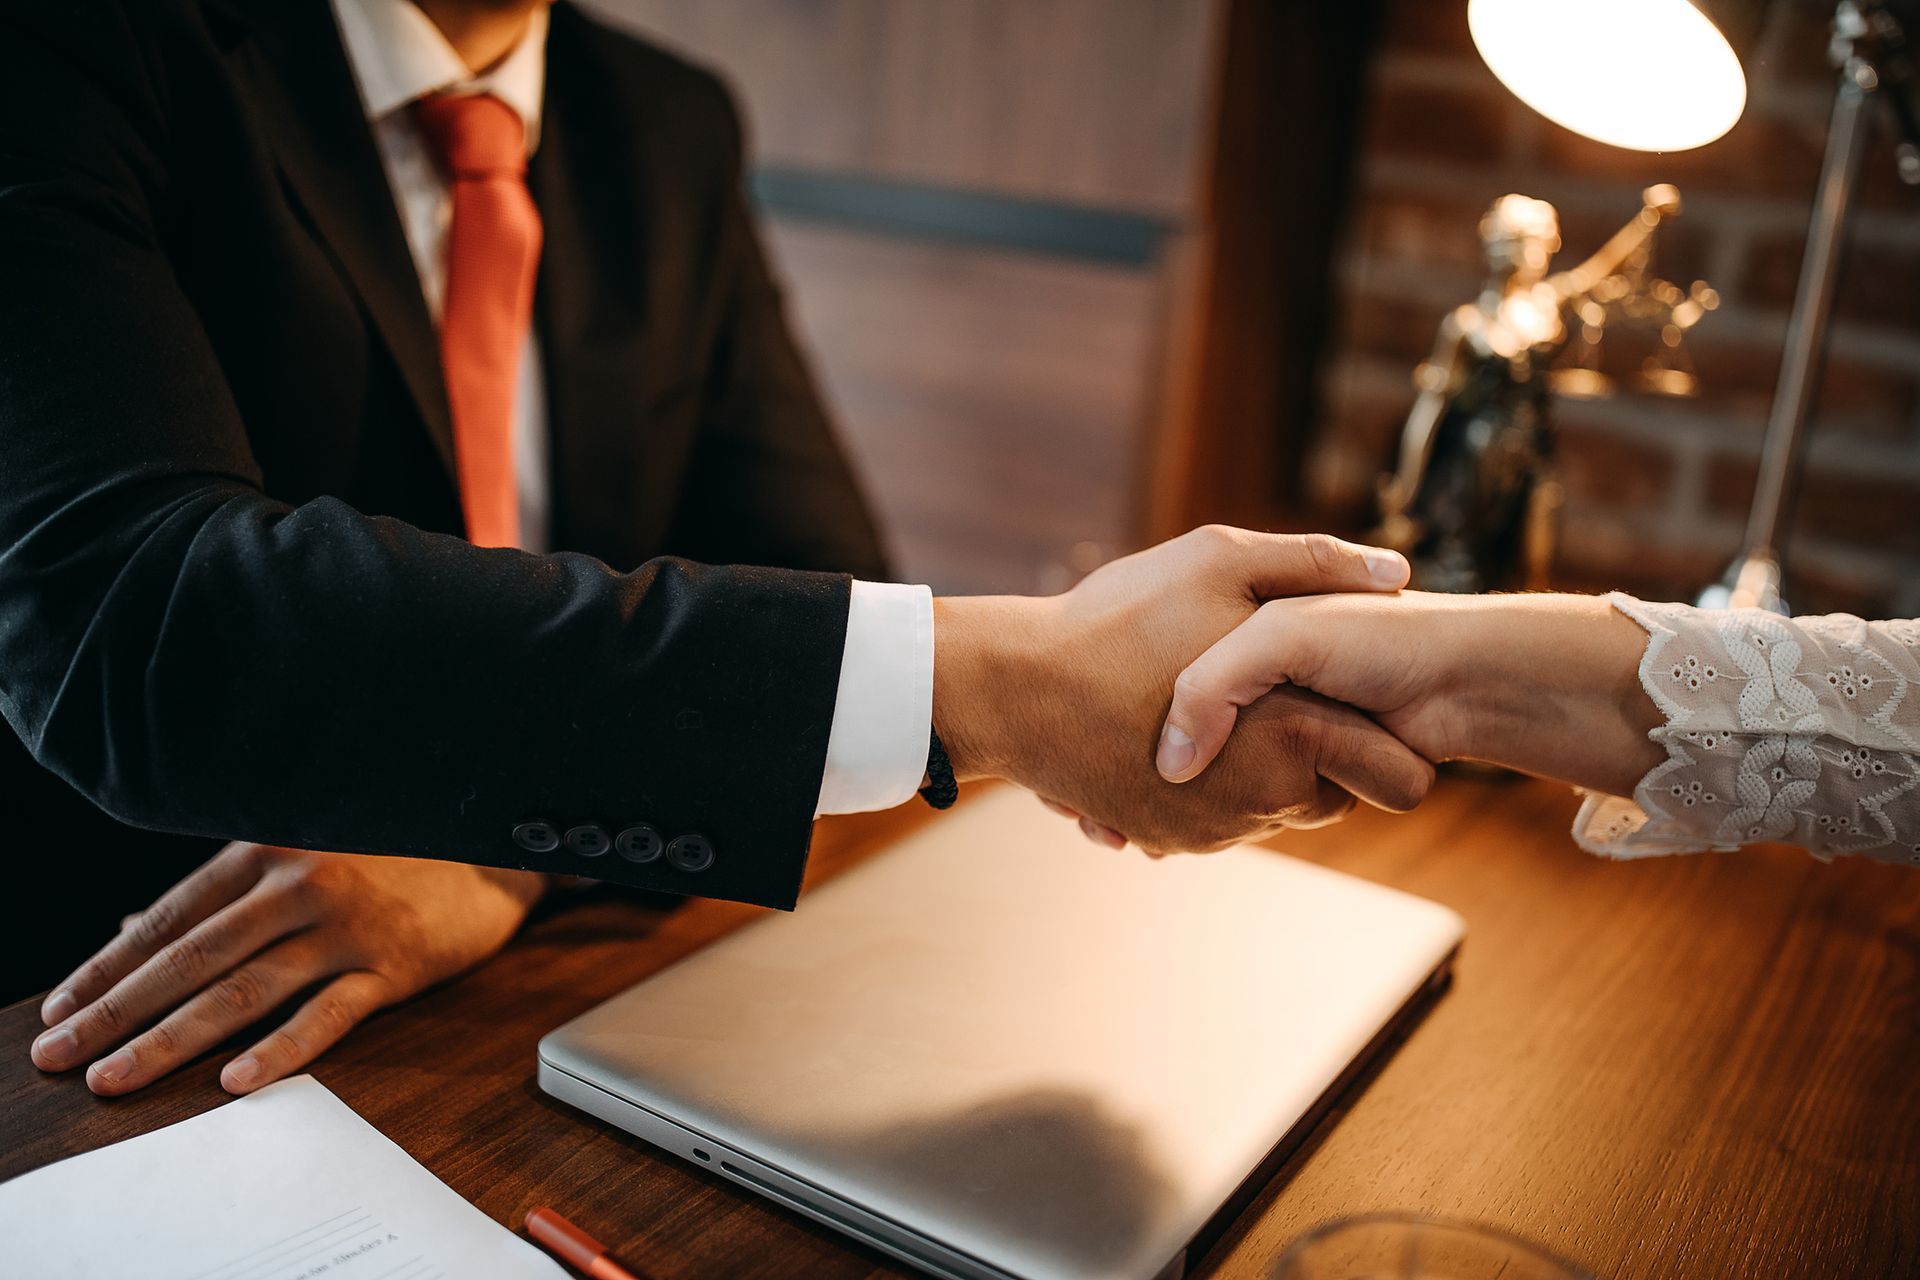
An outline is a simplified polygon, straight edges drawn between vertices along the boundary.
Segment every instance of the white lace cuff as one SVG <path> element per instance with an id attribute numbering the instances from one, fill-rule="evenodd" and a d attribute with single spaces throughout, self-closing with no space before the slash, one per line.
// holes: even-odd
<path id="1" fill-rule="evenodd" d="M 1669 758 L 1642 778 L 1632 799 L 1588 794 L 1576 820 L 1573 835 L 1582 848 L 1610 857 L 1633 858 L 1774 841 L 1801 845 L 1823 860 L 1848 853 L 1909 866 L 1920 862 L 1920 621 L 1865 622 L 1849 615 L 1786 619 L 1762 610 L 1705 611 L 1684 605 L 1647 603 L 1616 593 L 1608 601 L 1649 633 L 1639 672 L 1642 685 L 1668 719 L 1648 736 L 1666 749 Z"/>

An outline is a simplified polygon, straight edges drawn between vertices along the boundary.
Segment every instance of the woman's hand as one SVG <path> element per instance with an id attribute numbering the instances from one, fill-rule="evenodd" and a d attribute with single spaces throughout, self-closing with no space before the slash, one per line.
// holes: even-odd
<path id="1" fill-rule="evenodd" d="M 1646 735 L 1661 719 L 1636 678 L 1646 634 L 1600 598 L 1572 595 L 1459 596 L 1404 592 L 1393 596 L 1334 595 L 1271 601 L 1189 666 L 1179 677 L 1157 754 L 1158 771 L 1170 781 L 1187 781 L 1205 770 L 1235 728 L 1239 712 L 1278 685 L 1294 684 L 1366 711 L 1408 745 L 1434 762 L 1458 758 L 1487 760 L 1615 794 L 1626 794 L 1663 756 Z"/>
<path id="2" fill-rule="evenodd" d="M 1117 847 L 1130 840 L 1149 852 L 1216 850 L 1281 828 L 1323 824 L 1341 817 L 1358 798 L 1396 811 L 1414 806 L 1433 782 L 1430 765 L 1363 715 L 1300 690 L 1285 690 L 1249 709 L 1222 760 L 1197 787 L 1171 788 L 1152 772 L 1147 748 L 1165 713 L 1167 692 L 1179 670 L 1252 613 L 1263 599 L 1299 592 L 1397 590 L 1407 582 L 1408 564 L 1398 553 L 1343 542 L 1326 535 L 1272 535 L 1212 526 L 1107 564 L 1061 595 L 1046 599 L 942 598 L 935 601 L 934 723 L 958 778 L 990 774 L 1015 780 L 1080 822 L 1088 837 Z"/>
<path id="3" fill-rule="evenodd" d="M 32 1045 L 32 1060 L 43 1070 L 60 1072 L 90 1061 L 86 1081 L 96 1094 L 115 1095 L 143 1087 L 305 992 L 308 996 L 285 1021 L 224 1067 L 220 1082 L 232 1093 L 248 1093 L 304 1067 L 368 1015 L 478 964 L 505 944 L 547 887 L 546 877 L 532 873 L 422 860 L 327 853 L 236 843 L 225 848 L 144 911 L 125 920 L 120 933 L 50 994 L 41 1011 L 49 1028 Z"/>

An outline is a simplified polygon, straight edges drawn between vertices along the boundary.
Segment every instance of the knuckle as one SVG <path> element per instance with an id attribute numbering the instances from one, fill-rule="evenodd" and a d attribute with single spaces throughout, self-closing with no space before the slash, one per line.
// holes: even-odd
<path id="1" fill-rule="evenodd" d="M 76 970 L 66 985 L 79 991 L 100 990 L 110 988 L 114 980 L 114 972 L 109 958 L 110 952 L 89 959 Z"/>
<path id="2" fill-rule="evenodd" d="M 165 946 L 156 957 L 157 968 L 164 978 L 177 982 L 195 980 L 205 973 L 211 960 L 210 950 L 205 939 L 197 934 L 190 933 Z"/>
<path id="3" fill-rule="evenodd" d="M 251 968 L 242 968 L 222 977 L 208 992 L 213 1005 L 225 1012 L 237 1015 L 251 1014 L 263 1005 L 269 993 L 261 975 Z"/>
<path id="4" fill-rule="evenodd" d="M 297 871 L 290 875 L 287 882 L 287 892 L 296 907 L 309 911 L 319 911 L 327 905 L 333 895 L 334 888 L 329 878 L 320 867 L 308 866 Z"/>
<path id="5" fill-rule="evenodd" d="M 283 1027 L 269 1032 L 262 1040 L 256 1050 L 256 1057 L 263 1063 L 285 1063 L 297 1061 L 306 1055 L 307 1051 L 300 1039 L 291 1031 Z"/>
<path id="6" fill-rule="evenodd" d="M 145 1058 L 151 1056 L 166 1058 L 176 1055 L 180 1050 L 182 1043 L 181 1035 L 171 1021 L 163 1021 L 150 1029 L 140 1037 L 140 1046 L 136 1052 L 138 1057 Z"/>
<path id="7" fill-rule="evenodd" d="M 1225 524 L 1214 523 L 1201 526 L 1193 531 L 1193 538 L 1200 549 L 1208 555 L 1217 556 L 1229 552 L 1239 544 L 1239 531 Z"/>
<path id="8" fill-rule="evenodd" d="M 267 1075 L 295 1067 L 313 1055 L 301 1041 L 299 1036 L 285 1027 L 275 1027 L 253 1046 L 253 1055 L 267 1071 Z"/>
<path id="9" fill-rule="evenodd" d="M 1344 568 L 1349 558 L 1347 551 L 1336 539 L 1326 533 L 1314 532 L 1302 536 L 1302 547 L 1315 572 L 1323 576 L 1331 576 Z"/>
<path id="10" fill-rule="evenodd" d="M 128 927 L 128 934 L 134 942 L 142 946 L 156 947 L 166 942 L 174 934 L 178 916 L 177 910 L 169 903 L 162 900 L 136 914 Z"/>
<path id="11" fill-rule="evenodd" d="M 1329 719 L 1329 707 L 1302 695 L 1284 709 L 1278 720 L 1281 730 L 1288 735 L 1292 744 L 1312 761 L 1318 761 L 1330 750 L 1335 748 L 1343 735 L 1341 728 Z"/>
<path id="12" fill-rule="evenodd" d="M 1282 701 L 1260 707 L 1255 723 L 1261 742 L 1260 749 L 1268 758 L 1289 763 L 1289 767 L 1270 771 L 1265 779 L 1268 793 L 1284 791 L 1294 785 L 1297 769 L 1293 765 L 1303 760 L 1318 760 L 1318 722 L 1308 716 L 1291 713 L 1292 708 Z"/>
<path id="13" fill-rule="evenodd" d="M 118 1034 L 128 1026 L 130 1015 L 124 996 L 114 989 L 99 997 L 88 1009 L 85 1020 L 85 1032 L 96 1035 L 103 1034 Z"/>
<path id="14" fill-rule="evenodd" d="M 1336 726 L 1321 726 L 1315 737 L 1316 760 L 1323 762 L 1339 761 L 1351 768 L 1370 773 L 1377 773 L 1387 766 L 1390 759 L 1378 735 L 1384 735 L 1384 730 L 1368 730 L 1354 724 L 1343 724 Z"/>
<path id="15" fill-rule="evenodd" d="M 329 1036 L 338 1036 L 352 1027 L 357 1021 L 356 1011 L 337 995 L 318 997 L 314 1010 L 315 1020 Z"/>

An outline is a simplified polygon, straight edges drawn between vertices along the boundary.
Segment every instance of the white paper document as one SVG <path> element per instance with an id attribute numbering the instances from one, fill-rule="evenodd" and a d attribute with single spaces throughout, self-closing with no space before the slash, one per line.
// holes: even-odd
<path id="1" fill-rule="evenodd" d="M 34 1171 L 0 1186 L 0 1277 L 41 1280 L 311 1280 L 566 1280 L 561 1266 L 459 1197 L 312 1077 L 300 1075 L 186 1121 Z"/>

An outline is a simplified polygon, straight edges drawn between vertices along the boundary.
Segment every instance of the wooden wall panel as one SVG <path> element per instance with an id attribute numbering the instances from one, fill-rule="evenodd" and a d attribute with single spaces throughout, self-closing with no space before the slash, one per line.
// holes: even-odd
<path id="1" fill-rule="evenodd" d="M 747 108 L 760 190 L 776 213 L 766 215 L 796 321 L 906 575 L 946 591 L 1055 591 L 1102 558 L 1138 546 L 1145 534 L 1149 460 L 1169 452 L 1161 442 L 1174 306 L 1197 260 L 1199 173 L 1211 151 L 1213 65 L 1225 0 L 587 0 L 612 18 L 723 72 Z M 862 204 L 900 192 L 932 198 L 948 225 L 890 226 Z M 1104 255 L 1091 224 L 1116 219 L 1144 232 L 1136 252 Z M 1042 245 L 1007 229 L 1035 212 L 1073 230 Z M 792 187 L 832 187 L 839 213 L 792 199 Z M 1026 206 L 1011 221 L 979 203 Z"/>
<path id="2" fill-rule="evenodd" d="M 1154 273 L 1044 257 L 866 236 L 815 226 L 774 224 L 772 252 L 789 286 L 789 305 L 858 467 L 877 506 L 904 575 L 948 592 L 1046 591 L 1068 584 L 1078 543 L 1092 543 L 1109 554 L 1138 540 L 1138 483 L 1155 396 L 1162 290 Z"/>
<path id="3" fill-rule="evenodd" d="M 1322 524 L 1299 503 L 1301 461 L 1318 409 L 1319 367 L 1334 320 L 1333 252 L 1344 230 L 1359 105 L 1377 25 L 1379 0 L 1311 4 L 1234 0 L 1229 8 L 1219 76 L 1222 84 L 1204 233 L 1197 237 L 1193 311 L 1180 328 L 1179 387 L 1161 437 L 1161 475 L 1154 489 L 1149 532 L 1159 538 L 1211 520 L 1271 529 Z"/>
<path id="4" fill-rule="evenodd" d="M 730 74 L 748 110 L 760 162 L 1149 212 L 1179 220 L 1192 212 L 1198 154 L 1212 113 L 1208 87 L 1218 5 L 1207 0 L 592 0 L 595 8 Z"/>

